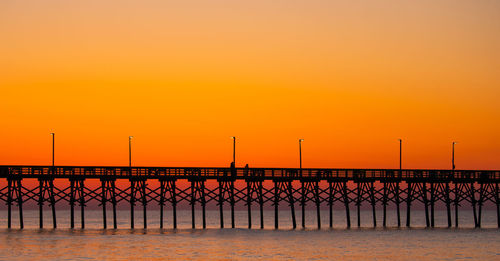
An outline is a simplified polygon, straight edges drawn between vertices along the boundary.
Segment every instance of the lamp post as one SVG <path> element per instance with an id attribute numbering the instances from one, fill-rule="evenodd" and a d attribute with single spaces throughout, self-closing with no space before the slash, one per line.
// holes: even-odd
<path id="1" fill-rule="evenodd" d="M 132 144 L 131 143 L 133 136 L 129 136 L 129 167 L 131 171 L 132 163 L 132 146 L 131 148 Z"/>
<path id="2" fill-rule="evenodd" d="M 236 164 L 235 160 L 236 156 L 236 150 L 235 152 L 236 144 L 236 136 L 232 136 L 231 138 L 233 139 L 233 161 L 234 165 Z"/>
<path id="3" fill-rule="evenodd" d="M 303 140 L 304 142 L 304 139 L 299 139 L 299 164 L 301 172 L 301 176 L 302 174 L 302 159 L 301 144 Z"/>
<path id="4" fill-rule="evenodd" d="M 457 144 L 457 142 L 453 141 L 452 144 L 452 169 L 454 172 L 455 168 L 455 144 Z"/>
<path id="5" fill-rule="evenodd" d="M 55 165 L 55 133 L 50 133 L 52 137 L 52 167 L 56 166 Z"/>
<path id="6" fill-rule="evenodd" d="M 402 139 L 399 139 L 399 166 L 400 172 L 401 174 L 402 166 Z"/>
<path id="7" fill-rule="evenodd" d="M 400 137 L 399 142 L 399 178 L 403 177 L 402 176 L 402 140 Z M 400 215 L 400 211 L 399 204 L 397 204 L 397 213 L 398 227 L 402 226 L 401 225 Z M 385 214 L 386 209 L 386 205 L 384 205 L 384 219 L 383 224 L 385 228 L 386 222 L 386 218 Z M 399 190 L 399 183 L 397 183 L 396 188 L 398 192 Z"/>

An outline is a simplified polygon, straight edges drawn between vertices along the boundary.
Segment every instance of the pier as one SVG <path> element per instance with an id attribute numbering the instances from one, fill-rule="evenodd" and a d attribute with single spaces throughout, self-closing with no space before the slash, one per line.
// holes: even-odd
<path id="1" fill-rule="evenodd" d="M 192 228 L 197 228 L 195 212 L 202 208 L 202 228 L 206 228 L 206 204 L 215 201 L 220 210 L 220 228 L 228 226 L 224 219 L 223 210 L 229 207 L 231 211 L 230 227 L 235 228 L 234 204 L 242 201 L 248 208 L 248 228 L 252 228 L 252 206 L 259 206 L 260 228 L 264 228 L 264 206 L 274 206 L 274 228 L 279 229 L 278 212 L 280 208 L 288 208 L 292 219 L 293 228 L 297 228 L 296 206 L 301 208 L 301 227 L 306 227 L 305 209 L 308 204 L 316 209 L 317 227 L 321 229 L 322 223 L 320 212 L 328 207 L 330 228 L 333 223 L 333 205 L 345 207 L 346 227 L 351 227 L 351 208 L 357 208 L 356 225 L 361 226 L 360 207 L 365 205 L 371 208 L 374 228 L 377 226 L 376 211 L 383 211 L 382 226 L 386 227 L 387 206 L 394 206 L 397 216 L 397 225 L 402 227 L 400 211 L 401 207 L 406 207 L 406 226 L 411 227 L 412 205 L 417 202 L 424 204 L 426 227 L 435 226 L 434 212 L 436 203 L 445 203 L 448 227 L 458 226 L 459 208 L 467 205 L 472 208 L 475 227 L 481 227 L 482 210 L 485 203 L 489 202 L 496 206 L 497 222 L 500 229 L 500 207 L 499 192 L 500 170 L 435 170 L 413 169 L 327 169 L 295 168 L 237 168 L 232 165 L 226 168 L 182 167 L 125 167 L 81 166 L 0 166 L 0 179 L 6 180 L 6 186 L 0 189 L 0 200 L 6 204 L 8 217 L 7 227 L 12 228 L 12 209 L 17 207 L 19 216 L 19 228 L 24 228 L 23 205 L 31 200 L 39 205 L 39 227 L 44 228 L 43 212 L 44 206 L 50 207 L 52 214 L 52 227 L 57 228 L 56 207 L 65 204 L 70 207 L 70 226 L 75 229 L 75 207 L 80 209 L 80 227 L 85 229 L 85 206 L 92 201 L 97 201 L 102 209 L 103 228 L 107 229 L 107 211 L 110 207 L 113 212 L 113 228 L 117 230 L 117 204 L 124 201 L 130 205 L 130 228 L 135 228 L 134 217 L 134 207 L 142 208 L 144 218 L 142 227 L 147 228 L 147 205 L 158 204 L 160 208 L 160 228 L 164 228 L 164 207 L 171 207 L 173 228 L 177 228 L 177 206 L 181 201 L 191 204 Z M 28 188 L 22 184 L 27 179 L 38 181 L 36 188 Z M 63 179 L 68 181 L 69 186 L 59 187 L 54 182 Z M 211 180 L 219 185 L 215 188 L 208 188 L 205 183 Z M 97 188 L 87 187 L 87 181 L 100 184 Z M 128 182 L 126 187 L 117 186 L 116 181 Z M 177 185 L 180 181 L 189 184 L 185 189 Z M 160 185 L 151 186 L 147 182 L 153 180 Z M 245 185 L 240 186 L 235 181 Z"/>

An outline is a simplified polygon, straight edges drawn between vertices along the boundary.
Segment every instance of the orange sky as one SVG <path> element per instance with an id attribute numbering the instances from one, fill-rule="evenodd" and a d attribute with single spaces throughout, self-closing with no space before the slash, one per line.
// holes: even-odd
<path id="1" fill-rule="evenodd" d="M 134 165 L 193 166 L 228 166 L 232 155 L 232 135 L 238 136 L 237 161 L 239 166 L 298 167 L 298 138 L 303 138 L 303 167 L 353 167 L 398 168 L 398 138 L 404 139 L 404 168 L 450 168 L 451 142 L 456 139 L 456 164 L 458 169 L 500 169 L 500 1 L 390 1 L 376 2 L 324 0 L 319 1 L 0 1 L 0 164 L 50 164 L 51 132 L 56 132 L 56 165 L 128 165 L 128 136 L 133 135 Z"/>

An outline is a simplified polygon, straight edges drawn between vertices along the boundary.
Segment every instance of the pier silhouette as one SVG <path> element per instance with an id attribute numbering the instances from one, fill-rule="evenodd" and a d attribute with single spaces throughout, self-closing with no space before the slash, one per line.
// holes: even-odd
<path id="1" fill-rule="evenodd" d="M 322 224 L 320 217 L 321 206 L 328 205 L 329 217 L 329 226 L 332 227 L 332 213 L 334 204 L 340 204 L 345 209 L 346 219 L 346 227 L 351 227 L 350 209 L 355 205 L 357 226 L 361 226 L 360 209 L 363 204 L 370 204 L 373 217 L 373 227 L 377 226 L 376 212 L 378 206 L 382 204 L 383 220 L 382 226 L 386 227 L 387 205 L 393 205 L 397 214 L 397 225 L 402 227 L 400 208 L 406 207 L 406 226 L 411 227 L 411 212 L 413 203 L 420 202 L 425 206 L 426 227 L 435 226 L 434 210 L 436 203 L 441 202 L 446 206 L 448 228 L 452 226 L 452 205 L 454 209 L 454 224 L 458 227 L 459 208 L 468 203 L 472 208 L 475 227 L 481 227 L 482 210 L 484 203 L 491 202 L 496 206 L 498 228 L 500 225 L 500 207 L 499 192 L 500 170 L 441 170 L 419 169 L 336 169 L 288 168 L 236 168 L 234 164 L 226 168 L 184 167 L 131 167 L 87 166 L 0 166 L 0 179 L 6 179 L 6 186 L 0 189 L 0 200 L 6 204 L 8 209 L 8 228 L 12 228 L 12 208 L 17 206 L 19 215 L 19 227 L 24 228 L 23 205 L 31 200 L 39 205 L 39 227 L 43 228 L 43 207 L 48 204 L 52 211 L 52 227 L 57 228 L 56 207 L 67 203 L 70 207 L 70 220 L 71 228 L 75 228 L 75 208 L 79 206 L 81 217 L 81 229 L 85 227 L 85 206 L 92 201 L 97 201 L 102 209 L 103 228 L 107 228 L 107 209 L 110 204 L 113 211 L 113 228 L 117 228 L 117 214 L 116 207 L 119 202 L 127 202 L 130 206 L 131 219 L 129 228 L 134 228 L 134 208 L 138 205 L 142 206 L 144 220 L 143 227 L 147 229 L 147 205 L 158 204 L 160 208 L 160 228 L 164 228 L 164 206 L 171 205 L 173 228 L 177 228 L 177 206 L 181 201 L 191 204 L 192 220 L 192 227 L 196 228 L 195 212 L 200 205 L 202 210 L 202 227 L 206 229 L 206 203 L 216 202 L 220 210 L 220 228 L 225 226 L 223 211 L 225 205 L 229 205 L 231 210 L 231 228 L 235 227 L 234 207 L 236 203 L 243 202 L 248 208 L 248 228 L 252 228 L 252 205 L 257 204 L 260 209 L 260 228 L 264 228 L 264 218 L 263 213 L 265 205 L 274 207 L 274 227 L 279 228 L 278 210 L 285 204 L 289 209 L 294 229 L 298 226 L 294 208 L 298 204 L 302 208 L 301 226 L 305 228 L 305 207 L 311 203 L 316 209 L 318 229 Z M 22 182 L 26 179 L 38 179 L 38 185 L 33 188 L 25 187 Z M 100 185 L 96 189 L 86 186 L 86 181 L 99 181 Z M 56 186 L 55 180 L 69 180 L 69 186 Z M 128 187 L 122 188 L 115 185 L 117 180 L 128 181 Z M 207 188 L 206 183 L 209 179 L 218 183 L 217 188 Z M 180 181 L 187 181 L 188 187 L 182 188 L 176 185 Z M 150 180 L 157 180 L 159 185 L 147 185 Z M 245 183 L 242 187 L 235 186 L 236 181 Z"/>

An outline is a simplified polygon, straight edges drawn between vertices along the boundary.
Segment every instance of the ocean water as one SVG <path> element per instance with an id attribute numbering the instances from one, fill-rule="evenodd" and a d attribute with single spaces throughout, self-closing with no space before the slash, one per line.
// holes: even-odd
<path id="1" fill-rule="evenodd" d="M 306 211 L 306 229 L 301 228 L 301 211 L 296 211 L 298 229 L 293 230 L 289 210 L 280 210 L 280 229 L 274 230 L 274 211 L 264 211 L 265 228 L 260 230 L 259 211 L 253 211 L 252 216 L 253 229 L 247 229 L 247 212 L 239 210 L 235 212 L 236 229 L 227 228 L 231 226 L 230 212 L 224 211 L 225 229 L 220 229 L 219 212 L 215 210 L 207 210 L 207 229 L 201 229 L 201 210 L 197 208 L 196 217 L 197 229 L 191 229 L 191 212 L 187 210 L 178 211 L 178 229 L 172 229 L 172 212 L 165 211 L 164 229 L 159 229 L 159 210 L 148 210 L 148 229 L 143 229 L 142 211 L 138 210 L 135 214 L 135 229 L 130 229 L 130 213 L 126 210 L 118 210 L 118 229 L 109 229 L 112 225 L 112 212 L 108 212 L 108 230 L 102 229 L 102 210 L 89 210 L 85 212 L 86 229 L 79 229 L 79 212 L 76 211 L 75 229 L 69 229 L 69 211 L 57 210 L 58 228 L 52 229 L 51 211 L 44 211 L 44 229 L 38 229 L 38 211 L 32 210 L 25 211 L 25 230 L 18 229 L 17 211 L 13 213 L 13 229 L 7 229 L 6 211 L 0 211 L 0 260 L 133 260 L 138 259 L 155 260 L 171 259 L 182 260 L 251 260 L 255 259 L 276 260 L 304 259 L 311 260 L 455 260 L 459 259 L 480 260 L 500 260 L 500 231 L 497 227 L 496 211 L 483 211 L 482 229 L 473 228 L 472 210 L 460 210 L 459 228 L 446 228 L 447 220 L 446 211 L 436 211 L 436 228 L 425 228 L 424 211 L 412 211 L 412 228 L 402 227 L 398 229 L 394 210 L 388 211 L 388 228 L 382 228 L 382 211 L 377 212 L 378 227 L 373 228 L 371 211 L 361 211 L 362 223 L 360 228 L 357 227 L 356 212 L 351 212 L 351 220 L 352 228 L 346 229 L 345 212 L 334 209 L 334 229 L 328 227 L 329 219 L 327 210 L 322 210 L 322 229 L 317 229 L 315 210 Z M 405 224 L 406 213 L 402 211 L 402 224 Z"/>

